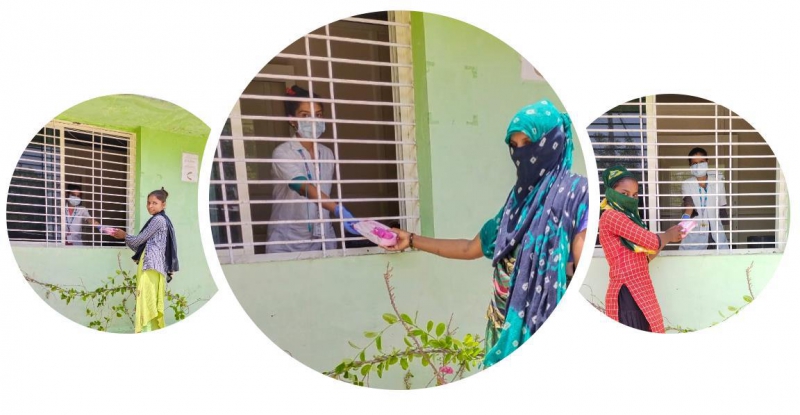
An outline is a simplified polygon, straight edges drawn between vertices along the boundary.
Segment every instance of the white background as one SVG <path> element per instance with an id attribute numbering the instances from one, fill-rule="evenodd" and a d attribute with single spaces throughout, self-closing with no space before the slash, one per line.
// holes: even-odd
<path id="1" fill-rule="evenodd" d="M 798 38 L 797 12 L 782 2 L 668 1 L 657 7 L 641 1 L 547 1 L 454 3 L 450 8 L 432 1 L 230 1 L 201 7 L 197 1 L 73 2 L 3 2 L 0 11 L 0 109 L 3 121 L 0 186 L 5 194 L 15 164 L 29 139 L 52 117 L 85 100 L 108 94 L 135 93 L 173 101 L 207 122 L 216 138 L 240 92 L 263 65 L 292 41 L 325 23 L 368 11 L 407 9 L 443 14 L 485 29 L 523 54 L 550 82 L 578 126 L 585 126 L 606 110 L 626 100 L 648 94 L 683 93 L 707 98 L 735 110 L 763 134 L 781 161 L 792 196 L 800 194 L 797 157 Z M 320 376 L 283 353 L 260 332 L 236 302 L 215 259 L 210 231 L 202 237 L 220 293 L 184 322 L 147 335 L 117 335 L 94 332 L 69 321 L 44 304 L 19 274 L 7 241 L 5 223 L 1 220 L 3 273 L 0 279 L 0 380 L 0 412 L 9 414 L 24 413 L 345 413 L 407 414 L 446 411 L 552 413 L 798 413 L 798 295 L 800 289 L 796 223 L 778 273 L 754 303 L 725 324 L 690 335 L 653 335 L 624 328 L 592 309 L 574 288 L 548 323 L 525 347 L 491 370 L 448 386 L 411 392 L 361 389 Z M 201 168 L 201 188 L 207 186 L 210 156 Z M 579 132 L 582 146 L 590 148 L 586 132 Z M 207 209 L 200 209 L 200 222 L 208 223 Z M 207 192 L 200 192 L 201 207 L 207 200 Z M 586 270 L 579 270 L 578 284 Z"/>

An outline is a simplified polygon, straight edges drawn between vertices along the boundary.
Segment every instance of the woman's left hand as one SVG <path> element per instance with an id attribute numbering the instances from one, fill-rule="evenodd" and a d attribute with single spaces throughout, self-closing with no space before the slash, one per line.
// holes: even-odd
<path id="1" fill-rule="evenodd" d="M 112 236 L 117 239 L 125 239 L 127 235 L 128 234 L 124 231 L 120 229 L 116 229 L 113 234 Z"/>

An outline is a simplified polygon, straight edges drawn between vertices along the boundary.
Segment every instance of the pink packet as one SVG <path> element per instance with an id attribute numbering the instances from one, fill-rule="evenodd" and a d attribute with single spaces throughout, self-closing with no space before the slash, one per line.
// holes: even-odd
<path id="1" fill-rule="evenodd" d="M 110 236 L 113 236 L 117 229 L 112 227 L 103 227 L 102 230 L 102 232 Z"/>
<path id="2" fill-rule="evenodd" d="M 681 222 L 680 221 L 679 225 L 682 229 L 684 234 L 688 234 L 697 224 L 696 221 L 690 220 L 685 220 Z"/>
<path id="3" fill-rule="evenodd" d="M 396 245 L 397 241 L 397 235 L 388 227 L 376 221 L 368 220 L 360 221 L 353 226 L 356 231 L 369 240 L 379 246 L 384 247 L 390 247 Z"/>

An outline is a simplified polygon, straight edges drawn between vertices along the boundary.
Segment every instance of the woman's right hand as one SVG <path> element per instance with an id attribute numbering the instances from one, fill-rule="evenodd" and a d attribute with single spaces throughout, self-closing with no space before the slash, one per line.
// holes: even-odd
<path id="1" fill-rule="evenodd" d="M 410 245 L 410 233 L 404 230 L 396 228 L 392 228 L 391 231 L 397 235 L 397 241 L 396 246 L 388 247 L 383 248 L 388 251 L 403 251 L 407 249 Z"/>
<path id="2" fill-rule="evenodd" d="M 680 242 L 685 236 L 683 229 L 680 225 L 674 225 L 668 229 L 665 233 L 666 237 L 669 242 Z"/>

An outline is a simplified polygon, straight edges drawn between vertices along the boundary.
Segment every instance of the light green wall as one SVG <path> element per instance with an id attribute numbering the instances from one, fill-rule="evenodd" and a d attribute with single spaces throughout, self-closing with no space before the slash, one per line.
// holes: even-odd
<path id="1" fill-rule="evenodd" d="M 726 316 L 732 314 L 728 309 L 729 306 L 739 307 L 745 304 L 743 295 L 749 295 L 746 277 L 746 268 L 753 264 L 751 275 L 755 300 L 774 274 L 782 254 L 749 254 L 743 255 L 711 256 L 668 256 L 656 258 L 649 266 L 657 297 L 667 325 L 701 330 L 721 321 L 720 311 Z M 608 283 L 608 265 L 604 257 L 594 257 L 591 262 L 589 272 L 580 290 L 584 297 L 595 304 L 604 304 Z M 740 312 L 748 312 L 746 308 Z"/>
<path id="2" fill-rule="evenodd" d="M 469 25 L 439 16 L 414 14 L 412 22 L 414 42 L 417 131 L 423 228 L 428 235 L 432 230 L 438 237 L 473 238 L 484 222 L 499 210 L 514 180 L 514 170 L 503 140 L 507 124 L 519 108 L 544 96 L 558 102 L 547 83 L 520 81 L 520 60 L 515 52 L 497 39 Z M 484 335 L 485 314 L 491 294 L 491 266 L 487 260 L 455 261 L 417 252 L 394 255 L 379 255 L 222 266 L 233 291 L 256 325 L 279 346 L 301 362 L 318 371 L 333 369 L 343 358 L 352 357 L 354 352 L 347 340 L 360 341 L 363 331 L 382 328 L 381 314 L 391 311 L 382 277 L 388 262 L 392 263 L 398 304 L 402 311 L 411 314 L 419 310 L 421 320 L 448 320 L 452 314 L 460 336 L 469 333 Z M 402 388 L 400 371 L 371 379 L 373 387 Z M 425 386 L 429 379 L 424 369 L 416 369 L 415 387 Z M 578 172 L 585 172 L 582 153 L 577 152 Z M 384 348 L 393 344 L 385 340 Z"/>
<path id="3" fill-rule="evenodd" d="M 135 201 L 136 205 L 135 229 L 129 231 L 136 233 L 148 218 L 145 200 L 148 193 L 163 186 L 170 192 L 167 211 L 176 229 L 181 270 L 174 277 L 168 288 L 186 296 L 190 303 L 198 299 L 210 299 L 217 290 L 207 265 L 200 241 L 197 207 L 198 184 L 181 181 L 182 151 L 202 155 L 210 129 L 185 110 L 171 104 L 138 96 L 127 95 L 99 98 L 80 104 L 56 118 L 111 129 L 136 133 Z M 91 289 L 98 287 L 104 279 L 115 274 L 119 256 L 124 268 L 135 272 L 135 265 L 130 258 L 133 252 L 128 249 L 104 248 L 77 248 L 73 247 L 51 248 L 12 246 L 19 269 L 41 281 L 62 285 L 82 285 Z M 85 314 L 85 305 L 79 301 L 66 306 L 59 298 L 48 298 L 47 302 L 59 312 L 80 324 L 87 324 L 90 320 Z M 111 326 L 108 331 L 120 332 L 133 331 L 130 323 Z M 166 310 L 166 323 L 174 323 L 171 310 Z M 202 306 L 205 302 L 201 301 L 191 306 L 190 313 Z M 33 286 L 42 298 L 47 297 L 44 289 Z M 168 126 L 171 119 L 174 125 Z"/>

